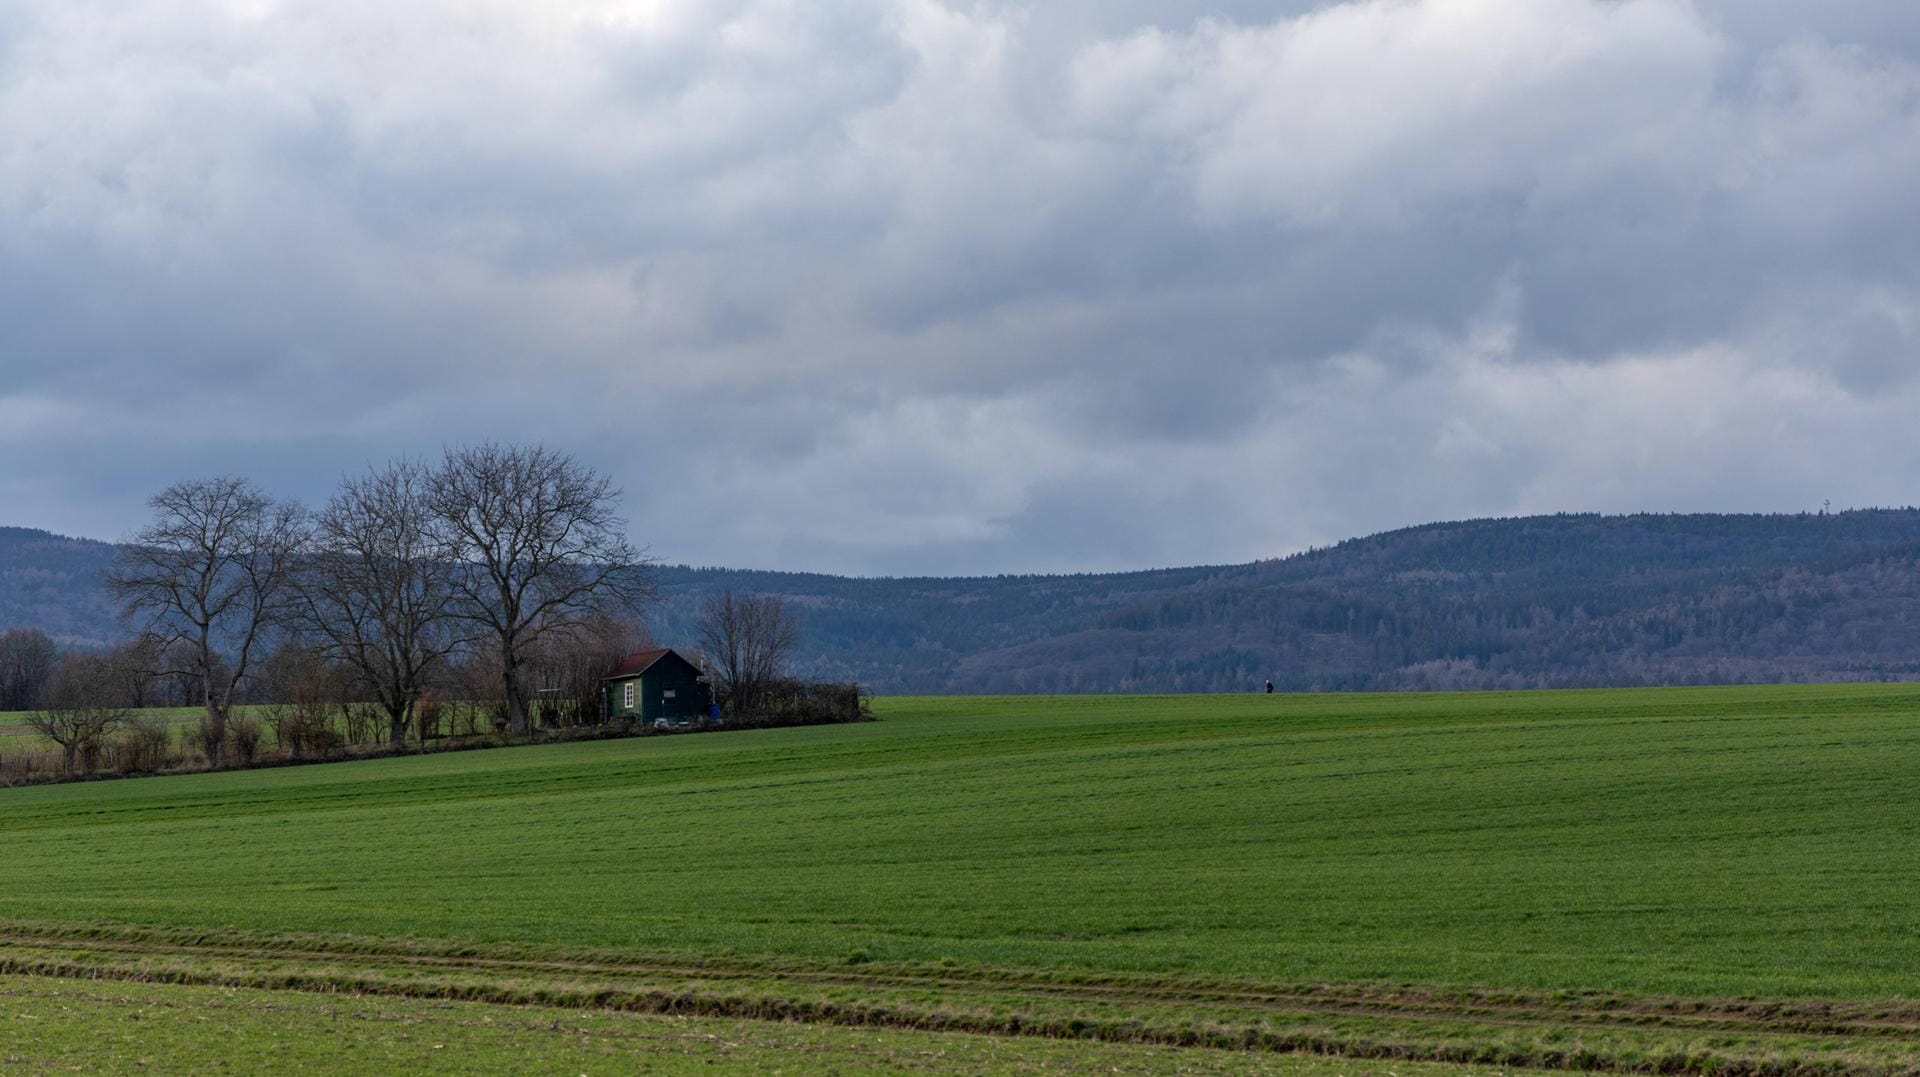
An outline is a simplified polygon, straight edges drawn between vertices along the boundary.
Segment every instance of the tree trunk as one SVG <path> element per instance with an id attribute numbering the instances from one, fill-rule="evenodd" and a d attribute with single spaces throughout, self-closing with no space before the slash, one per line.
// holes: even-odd
<path id="1" fill-rule="evenodd" d="M 528 717 L 522 698 L 520 678 L 516 663 L 509 657 L 503 664 L 503 676 L 509 719 L 510 732 L 524 735 L 530 732 Z"/>
<path id="2" fill-rule="evenodd" d="M 216 693 L 211 665 L 211 646 L 207 635 L 203 629 L 200 643 L 201 647 L 198 677 L 203 704 L 208 714 L 205 729 L 210 766 L 218 768 L 224 765 L 226 758 L 227 705 L 231 698 L 230 692 L 224 699 Z"/>
<path id="3" fill-rule="evenodd" d="M 214 703 L 210 697 L 206 707 L 208 715 L 206 731 L 207 746 L 210 752 L 210 765 L 216 768 L 225 766 L 227 751 L 227 716 L 226 708 Z"/>

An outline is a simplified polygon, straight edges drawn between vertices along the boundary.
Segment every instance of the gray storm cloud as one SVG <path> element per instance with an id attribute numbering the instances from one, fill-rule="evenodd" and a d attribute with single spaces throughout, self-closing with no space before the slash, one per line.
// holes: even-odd
<path id="1" fill-rule="evenodd" d="M 1908 431 L 1920 385 L 1920 11 L 1904 0 L 1841 5 L 1671 0 L 1390 0 L 1337 4 L 798 2 L 177 4 L 0 5 L 0 521 L 113 537 L 140 522 L 145 494 L 175 478 L 233 470 L 309 500 L 367 461 L 482 437 L 544 441 L 576 452 L 625 485 L 636 538 L 670 560 L 867 573 L 1069 570 L 1248 559 L 1424 519 L 1557 510 L 1768 510 L 1912 502 L 1919 454 Z"/>

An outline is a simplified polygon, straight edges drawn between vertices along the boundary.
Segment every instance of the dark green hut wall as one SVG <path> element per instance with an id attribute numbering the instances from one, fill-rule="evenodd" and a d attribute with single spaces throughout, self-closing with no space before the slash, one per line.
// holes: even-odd
<path id="1" fill-rule="evenodd" d="M 603 681 L 604 703 L 603 712 L 608 718 L 619 717 L 631 713 L 624 703 L 624 686 L 629 681 Z M 639 697 L 636 693 L 636 704 Z"/>
<path id="2" fill-rule="evenodd" d="M 699 681 L 700 670 L 670 653 L 664 656 L 639 677 L 627 679 L 636 683 L 636 706 L 630 711 L 624 705 L 624 686 L 628 681 L 611 681 L 606 684 L 607 713 L 611 716 L 631 716 L 648 723 L 657 718 L 697 718 L 706 716 L 709 699 L 708 686 Z M 674 693 L 672 699 L 666 696 L 669 691 Z"/>
<path id="3" fill-rule="evenodd" d="M 640 700 L 642 721 L 650 721 L 658 717 L 677 718 L 696 718 L 705 716 L 707 708 L 706 686 L 698 682 L 699 670 L 669 653 L 649 668 L 641 679 Z M 673 698 L 667 698 L 666 692 L 673 692 Z"/>

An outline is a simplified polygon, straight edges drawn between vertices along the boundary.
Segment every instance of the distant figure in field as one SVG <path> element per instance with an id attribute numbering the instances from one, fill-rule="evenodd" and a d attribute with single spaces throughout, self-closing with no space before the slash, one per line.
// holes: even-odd
<path id="1" fill-rule="evenodd" d="M 1273 682 L 1270 679 L 1265 682 L 1264 692 L 1268 694 L 1272 694 L 1275 690 Z"/>

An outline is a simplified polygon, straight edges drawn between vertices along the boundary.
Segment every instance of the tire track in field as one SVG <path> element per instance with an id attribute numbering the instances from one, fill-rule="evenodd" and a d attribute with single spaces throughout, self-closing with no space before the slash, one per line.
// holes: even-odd
<path id="1" fill-rule="evenodd" d="M 1920 1006 L 1815 1000 L 1780 1001 L 1668 999 L 1610 995 L 1556 996 L 1518 992 L 1447 992 L 1366 984 L 1256 985 L 1124 976 L 1098 980 L 1037 970 L 924 968 L 883 965 L 831 966 L 776 962 L 715 962 L 438 952 L 414 946 L 370 943 L 334 947 L 312 938 L 265 942 L 215 936 L 176 942 L 130 932 L 118 937 L 0 927 L 0 957 L 9 951 L 138 962 L 172 958 L 261 973 L 294 963 L 353 972 L 459 975 L 507 985 L 530 979 L 568 988 L 596 985 L 643 991 L 698 989 L 714 981 L 985 996 L 997 1001 L 1079 1002 L 1125 1011 L 1166 1007 L 1204 1016 L 1204 1008 L 1277 1016 L 1343 1016 L 1517 1027 L 1566 1026 L 1688 1033 L 1734 1033 L 1756 1037 L 1920 1038 Z"/>

